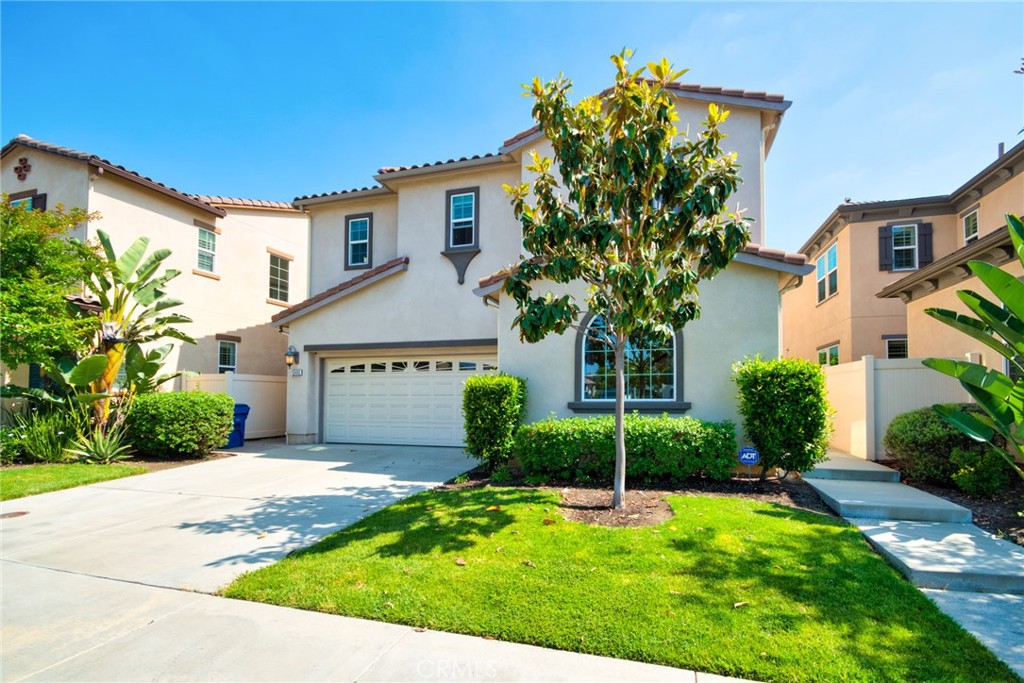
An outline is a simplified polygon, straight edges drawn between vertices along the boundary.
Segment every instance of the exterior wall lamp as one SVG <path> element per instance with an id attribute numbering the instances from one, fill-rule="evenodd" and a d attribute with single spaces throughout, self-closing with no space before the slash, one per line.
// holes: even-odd
<path id="1" fill-rule="evenodd" d="M 285 355 L 285 360 L 286 366 L 290 368 L 299 364 L 299 359 L 300 355 L 294 346 L 289 345 L 288 349 Z"/>

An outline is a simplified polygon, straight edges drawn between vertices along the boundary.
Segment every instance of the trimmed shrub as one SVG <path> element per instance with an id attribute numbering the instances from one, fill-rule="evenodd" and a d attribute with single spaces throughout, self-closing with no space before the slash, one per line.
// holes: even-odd
<path id="1" fill-rule="evenodd" d="M 828 403 L 824 375 L 819 365 L 809 361 L 791 358 L 765 360 L 755 356 L 733 365 L 734 379 L 739 389 L 739 412 L 743 416 L 745 437 L 760 451 L 763 479 L 771 469 L 778 467 L 788 471 L 807 472 L 826 458 L 832 428 L 830 407 Z"/>
<path id="2" fill-rule="evenodd" d="M 950 485 L 953 476 L 960 468 L 950 457 L 955 449 L 980 455 L 984 446 L 973 440 L 945 421 L 930 406 L 898 415 L 891 422 L 883 439 L 883 444 L 889 454 L 895 458 L 901 471 L 910 479 Z M 976 407 L 970 404 L 950 404 L 951 408 L 977 411 Z"/>
<path id="3" fill-rule="evenodd" d="M 981 451 L 956 448 L 952 451 L 950 459 L 958 469 L 952 476 L 954 483 L 967 494 L 973 496 L 990 497 L 1004 490 L 1009 485 L 1011 469 L 1002 454 L 990 448 Z"/>
<path id="4" fill-rule="evenodd" d="M 234 410 L 234 400 L 230 395 L 190 391 L 186 392 L 155 393 L 138 395 L 130 409 L 127 421 L 129 438 L 137 451 L 160 457 L 207 457 L 212 450 L 225 444 L 228 435 L 233 428 Z"/>
<path id="5" fill-rule="evenodd" d="M 463 396 L 463 412 L 465 424 L 466 450 L 492 470 L 508 462 L 512 450 L 514 433 L 525 417 L 526 405 L 526 380 L 508 375 L 482 375 L 469 377 L 466 381 Z"/>
<path id="6" fill-rule="evenodd" d="M 644 417 L 633 414 L 625 417 L 626 463 L 627 480 L 636 483 L 678 482 L 692 476 L 705 476 L 715 479 L 730 479 L 736 451 L 735 428 L 731 422 L 706 422 L 694 418 Z M 528 482 L 554 481 L 607 484 L 613 480 L 615 457 L 615 420 L 613 416 L 590 418 L 549 419 L 520 427 L 514 439 L 513 455 L 518 459 Z"/>

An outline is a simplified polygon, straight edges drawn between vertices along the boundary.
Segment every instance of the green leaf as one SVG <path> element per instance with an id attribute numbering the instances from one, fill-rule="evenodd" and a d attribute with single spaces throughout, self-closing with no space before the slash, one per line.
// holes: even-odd
<path id="1" fill-rule="evenodd" d="M 928 315 L 988 346 L 1004 357 L 1011 352 L 1005 344 L 988 332 L 984 322 L 965 314 L 960 314 L 954 311 L 946 309 L 928 308 L 924 312 Z"/>
<path id="2" fill-rule="evenodd" d="M 108 360 L 106 356 L 98 354 L 89 356 L 80 360 L 68 374 L 67 379 L 68 383 L 76 387 L 83 387 L 97 380 L 101 377 L 107 366 Z"/>
<path id="3" fill-rule="evenodd" d="M 118 273 L 121 283 L 132 288 L 130 280 L 136 268 L 144 255 L 149 243 L 149 238 L 145 237 L 140 237 L 135 240 L 116 262 L 115 267 Z"/>
<path id="4" fill-rule="evenodd" d="M 947 405 L 937 404 L 932 408 L 944 420 L 974 440 L 981 442 L 989 442 L 995 434 L 994 430 L 982 423 L 971 414 L 962 412 Z"/>
<path id="5" fill-rule="evenodd" d="M 170 249 L 163 248 L 153 251 L 138 267 L 136 273 L 137 280 L 140 284 L 144 284 L 156 271 L 160 266 L 172 253 Z"/>
<path id="6" fill-rule="evenodd" d="M 957 379 L 965 386 L 969 385 L 990 392 L 1005 401 L 1014 386 L 1005 375 L 982 365 L 965 361 L 941 358 L 929 358 L 922 361 L 925 366 Z"/>
<path id="7" fill-rule="evenodd" d="M 97 235 L 107 259 L 111 262 L 116 262 L 117 258 L 116 253 L 113 248 L 109 235 L 104 230 L 97 230 Z"/>
<path id="8" fill-rule="evenodd" d="M 997 267 L 982 261 L 971 261 L 968 265 L 972 271 L 992 292 L 1018 321 L 1024 320 L 1024 283 L 1020 282 L 1016 277 Z"/>

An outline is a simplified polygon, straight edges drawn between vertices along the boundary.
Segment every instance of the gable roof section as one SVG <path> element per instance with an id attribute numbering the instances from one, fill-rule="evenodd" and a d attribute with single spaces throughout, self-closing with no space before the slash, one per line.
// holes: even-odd
<path id="1" fill-rule="evenodd" d="M 1024 141 L 1004 153 L 965 183 L 949 194 L 904 199 L 875 201 L 846 201 L 838 206 L 801 247 L 799 251 L 810 256 L 845 227 L 850 222 L 859 222 L 872 219 L 885 220 L 957 213 L 956 203 L 965 199 L 981 198 L 983 184 L 995 179 L 1008 180 L 1013 174 L 1013 167 L 1024 159 Z"/>
<path id="2" fill-rule="evenodd" d="M 19 134 L 5 145 L 0 153 L 0 157 L 5 157 L 18 145 L 78 161 L 84 162 L 97 169 L 99 173 L 109 173 L 184 203 L 208 213 L 221 217 L 227 215 L 225 210 L 206 203 L 195 196 L 187 194 L 130 170 L 94 155 L 40 141 L 23 134 Z"/>
<path id="3" fill-rule="evenodd" d="M 382 195 L 394 195 L 395 191 L 382 186 L 376 185 L 374 186 L 349 189 L 332 192 L 300 196 L 293 200 L 292 205 L 300 210 L 312 205 L 354 199 L 364 198 Z"/>
<path id="4" fill-rule="evenodd" d="M 371 285 L 381 280 L 408 269 L 409 256 L 393 259 L 386 263 L 366 271 L 356 276 L 286 309 L 272 316 L 271 323 L 277 327 L 283 326 L 296 319 L 332 303 L 337 300 Z"/>
<path id="5" fill-rule="evenodd" d="M 285 211 L 294 213 L 299 211 L 291 203 L 269 200 L 238 198 L 220 196 L 192 195 L 197 199 L 212 206 L 221 207 L 263 210 L 268 210 Z"/>

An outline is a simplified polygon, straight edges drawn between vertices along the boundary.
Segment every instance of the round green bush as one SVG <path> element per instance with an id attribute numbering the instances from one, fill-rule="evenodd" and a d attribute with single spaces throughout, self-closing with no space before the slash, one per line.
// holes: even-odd
<path id="1" fill-rule="evenodd" d="M 127 422 L 129 437 L 137 451 L 159 457 L 207 457 L 213 449 L 224 445 L 233 427 L 234 411 L 234 400 L 230 395 L 190 391 L 179 392 L 143 394 L 136 397 L 129 413 Z"/>
<path id="2" fill-rule="evenodd" d="M 953 450 L 950 459 L 957 469 L 952 476 L 954 483 L 968 495 L 979 497 L 991 497 L 1007 488 L 1010 482 L 1011 468 L 1002 455 L 993 449 L 971 450 L 958 449 Z"/>
<path id="3" fill-rule="evenodd" d="M 961 468 L 950 458 L 953 451 L 958 449 L 965 452 L 980 453 L 982 446 L 946 422 L 929 406 L 898 415 L 891 422 L 883 439 L 883 444 L 889 454 L 895 458 L 901 471 L 911 480 L 926 481 L 948 485 L 954 482 L 952 477 Z M 978 410 L 974 405 L 967 404 L 954 407 L 970 410 Z"/>

